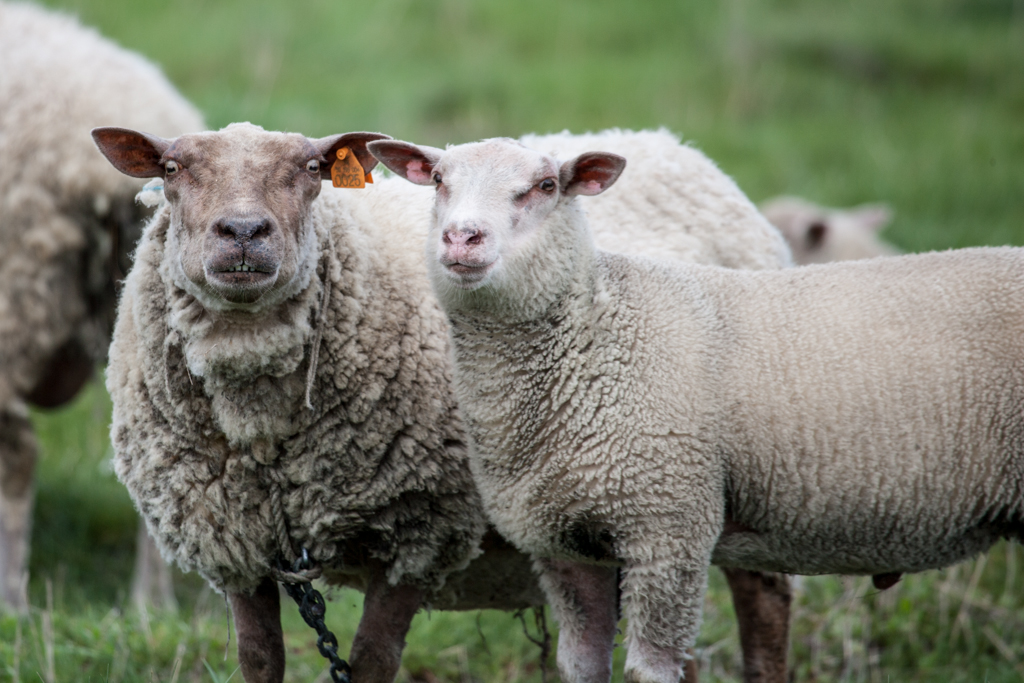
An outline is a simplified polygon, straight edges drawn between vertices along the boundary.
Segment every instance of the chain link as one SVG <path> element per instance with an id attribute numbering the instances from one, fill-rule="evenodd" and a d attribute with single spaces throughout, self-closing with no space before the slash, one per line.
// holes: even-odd
<path id="1" fill-rule="evenodd" d="M 308 576 L 313 571 L 307 548 L 303 548 L 300 557 L 289 567 L 282 559 L 280 566 L 279 578 L 286 592 L 299 605 L 299 612 L 306 624 L 318 633 L 317 647 L 321 655 L 331 663 L 330 674 L 333 683 L 351 683 L 351 669 L 348 663 L 338 655 L 338 642 L 335 636 L 326 626 L 324 619 L 326 611 L 326 604 L 322 594 L 313 587 Z"/>

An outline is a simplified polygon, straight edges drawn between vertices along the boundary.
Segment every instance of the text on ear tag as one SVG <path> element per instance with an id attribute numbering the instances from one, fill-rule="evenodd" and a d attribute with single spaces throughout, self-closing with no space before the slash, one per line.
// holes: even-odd
<path id="1" fill-rule="evenodd" d="M 332 164 L 331 171 L 332 182 L 334 187 L 343 188 L 365 188 L 365 175 L 362 167 L 355 156 L 348 147 L 344 147 L 337 150 L 337 160 Z"/>

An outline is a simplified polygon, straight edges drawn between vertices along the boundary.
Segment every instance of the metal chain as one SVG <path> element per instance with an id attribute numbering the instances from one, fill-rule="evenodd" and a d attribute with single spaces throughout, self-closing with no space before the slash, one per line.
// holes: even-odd
<path id="1" fill-rule="evenodd" d="M 534 619 L 540 635 L 536 638 L 529 633 L 525 619 L 525 608 L 517 610 L 512 615 L 520 620 L 524 635 L 529 640 L 540 648 L 540 668 L 542 683 L 547 683 L 547 676 L 548 672 L 547 665 L 551 651 L 551 636 L 546 622 L 544 605 L 532 607 Z"/>
<path id="2" fill-rule="evenodd" d="M 321 655 L 331 662 L 330 675 L 333 683 L 351 683 L 351 666 L 338 655 L 338 642 L 335 636 L 326 626 L 324 620 L 326 605 L 322 594 L 313 587 L 309 579 L 302 580 L 312 569 L 307 548 L 303 548 L 300 556 L 290 567 L 281 560 L 279 578 L 286 592 L 299 605 L 299 612 L 305 622 L 318 633 L 317 647 Z M 298 581 L 288 580 L 294 577 Z"/>

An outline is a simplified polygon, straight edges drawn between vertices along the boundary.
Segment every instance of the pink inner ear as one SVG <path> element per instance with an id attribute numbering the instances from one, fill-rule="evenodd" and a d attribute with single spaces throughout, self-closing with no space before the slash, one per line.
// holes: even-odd
<path id="1" fill-rule="evenodd" d="M 407 177 L 409 181 L 419 184 L 424 184 L 430 181 L 430 168 L 424 169 L 424 161 L 415 159 L 407 162 L 406 166 L 407 172 Z"/>
<path id="2" fill-rule="evenodd" d="M 579 188 L 579 193 L 585 195 L 590 196 L 599 194 L 602 190 L 602 183 L 594 180 L 588 180 Z"/>

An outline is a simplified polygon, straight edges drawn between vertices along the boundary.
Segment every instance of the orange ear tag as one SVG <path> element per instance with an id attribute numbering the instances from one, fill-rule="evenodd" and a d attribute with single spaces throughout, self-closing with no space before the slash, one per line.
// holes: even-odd
<path id="1" fill-rule="evenodd" d="M 332 182 L 334 187 L 343 188 L 364 188 L 366 179 L 363 169 L 356 157 L 348 147 L 337 150 L 337 160 L 332 164 L 331 171 Z"/>

